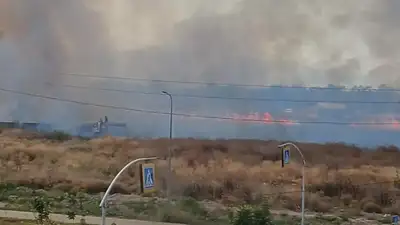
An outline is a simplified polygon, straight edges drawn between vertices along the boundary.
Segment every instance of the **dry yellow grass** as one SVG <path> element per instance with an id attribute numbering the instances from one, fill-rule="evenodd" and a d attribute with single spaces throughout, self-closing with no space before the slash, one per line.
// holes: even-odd
<path id="1" fill-rule="evenodd" d="M 208 140 L 178 139 L 173 141 L 174 151 L 173 165 L 174 175 L 172 179 L 174 194 L 190 196 L 201 199 L 211 199 L 225 203 L 250 202 L 259 200 L 263 196 L 267 196 L 274 204 L 295 210 L 300 198 L 301 166 L 295 161 L 285 168 L 281 168 L 279 151 L 276 147 L 279 142 L 273 141 L 230 140 Z M 3 130 L 0 134 L 0 178 L 2 182 L 33 186 L 41 188 L 82 189 L 93 194 L 104 191 L 112 178 L 126 163 L 135 158 L 146 156 L 158 156 L 162 159 L 157 161 L 158 181 L 161 192 L 166 188 L 166 159 L 169 143 L 168 139 L 146 140 L 123 139 L 110 137 L 86 141 L 77 139 L 61 142 L 53 141 L 31 135 L 18 130 Z M 359 201 L 368 198 L 385 207 L 392 207 L 393 202 L 385 202 L 399 195 L 397 184 L 397 170 L 400 166 L 400 152 L 394 147 L 379 148 L 373 151 L 363 151 L 356 147 L 339 144 L 298 144 L 304 150 L 308 165 L 306 171 L 308 193 L 312 192 L 325 202 L 342 204 L 342 200 L 347 194 L 346 205 L 352 204 L 348 197 Z M 137 170 L 131 169 L 120 180 L 114 191 L 122 193 L 133 193 L 139 190 Z M 310 205 L 327 205 L 310 202 Z"/>

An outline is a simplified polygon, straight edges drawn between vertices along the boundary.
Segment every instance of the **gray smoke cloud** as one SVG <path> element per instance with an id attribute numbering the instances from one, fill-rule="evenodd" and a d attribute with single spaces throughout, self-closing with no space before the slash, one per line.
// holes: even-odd
<path id="1" fill-rule="evenodd" d="M 71 99 L 115 105 L 126 105 L 157 110 L 169 107 L 165 97 L 136 96 L 127 98 L 119 93 L 105 93 L 48 86 L 45 82 L 58 84 L 75 83 L 97 86 L 150 90 L 158 90 L 167 86 L 150 86 L 114 81 L 100 81 L 69 77 L 62 73 L 85 73 L 112 76 L 138 77 L 154 79 L 252 84 L 355 85 L 367 85 L 378 86 L 382 84 L 400 86 L 400 77 L 397 73 L 400 67 L 400 28 L 397 24 L 400 18 L 400 2 L 396 0 L 339 0 L 335 1 L 323 0 L 221 0 L 217 1 L 211 0 L 112 0 L 1 0 L 0 76 L 2 87 Z M 72 124 L 102 116 L 105 111 L 70 104 L 8 94 L 0 96 L 0 117 L 14 119 L 58 122 L 60 117 Z M 192 110 L 206 110 L 209 103 L 199 101 Z M 110 110 L 114 117 L 127 118 L 126 114 Z M 173 85 L 167 88 L 175 90 Z"/>
<path id="2" fill-rule="evenodd" d="M 388 69 L 379 75 L 379 80 L 372 72 L 378 68 L 397 67 L 399 59 L 399 49 L 396 45 L 399 35 L 399 29 L 396 23 L 400 8 L 398 1 L 337 1 L 333 2 L 312 0 L 302 1 L 244 0 L 232 3 L 231 9 L 222 13 L 216 13 L 211 10 L 201 13 L 194 14 L 190 17 L 174 23 L 173 27 L 162 35 L 153 39 L 154 44 L 147 47 L 132 51 L 132 55 L 125 68 L 134 73 L 155 78 L 162 77 L 172 79 L 243 83 L 286 84 L 322 85 L 328 84 L 345 85 L 369 85 L 378 86 L 382 84 L 400 85 L 399 78 Z M 163 15 L 161 7 L 158 11 L 154 9 L 151 19 L 147 13 L 143 20 L 158 21 L 165 19 L 157 15 Z M 148 30 L 158 30 L 162 27 L 169 27 L 163 23 L 159 26 L 156 22 Z M 142 17 L 135 17 L 131 20 L 141 21 Z M 154 31 L 154 36 L 158 33 Z"/>

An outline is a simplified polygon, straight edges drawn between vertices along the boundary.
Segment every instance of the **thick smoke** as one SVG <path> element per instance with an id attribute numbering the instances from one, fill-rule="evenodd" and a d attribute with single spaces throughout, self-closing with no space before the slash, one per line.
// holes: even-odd
<path id="1" fill-rule="evenodd" d="M 5 1 L 3 10 L 8 12 L 4 23 L 4 34 L 0 44 L 0 63 L 2 84 L 3 88 L 56 97 L 70 98 L 78 95 L 70 91 L 47 85 L 47 83 L 59 84 L 68 81 L 67 77 L 62 76 L 61 72 L 68 69 L 89 71 L 92 67 L 98 69 L 89 72 L 107 71 L 112 66 L 111 40 L 107 40 L 106 30 L 101 19 L 98 15 L 87 8 L 83 1 L 38 0 L 30 1 L 19 0 L 15 1 Z M 74 105 L 12 94 L 4 94 L 2 105 L 8 106 L 0 111 L 4 119 L 11 119 L 25 121 L 43 121 L 73 126 L 82 121 L 85 112 Z"/>
<path id="2" fill-rule="evenodd" d="M 231 1 L 231 8 L 224 4 L 217 8 L 211 0 L 202 3 L 214 6 L 189 16 L 177 18 L 177 9 L 171 6 L 154 7 L 131 0 L 124 2 L 137 2 L 121 12 L 129 22 L 125 22 L 132 32 L 126 31 L 121 36 L 131 36 L 133 41 L 124 43 L 126 49 L 133 48 L 130 58 L 123 67 L 130 72 L 123 75 L 129 76 L 133 73 L 139 76 L 180 80 L 193 80 L 244 83 L 324 85 L 328 84 L 343 85 L 369 85 L 378 86 L 382 84 L 400 85 L 399 77 L 392 72 L 398 65 L 400 48 L 396 44 L 400 29 L 397 25 L 400 6 L 397 0 L 379 1 L 365 1 L 361 0 L 351 1 L 321 1 L 313 0 L 301 1 L 253 0 Z M 147 43 L 143 41 L 135 41 L 137 36 L 147 37 Z M 378 76 L 373 74 L 376 69 L 383 70 Z M 181 3 L 183 8 L 195 4 Z M 137 15 L 138 8 L 146 13 Z M 175 17 L 168 14 L 175 9 Z M 162 13 L 167 9 L 167 13 Z"/>
<path id="3" fill-rule="evenodd" d="M 321 0 L 218 0 L 112 0 L 2 0 L 0 9 L 2 36 L 0 43 L 0 65 L 1 87 L 65 98 L 105 104 L 134 106 L 138 108 L 144 107 L 156 110 L 168 108 L 165 98 L 131 96 L 127 98 L 121 94 L 69 89 L 45 84 L 47 82 L 60 85 L 70 83 L 119 88 L 133 87 L 149 91 L 159 91 L 159 86 L 140 86 L 113 81 L 106 82 L 66 76 L 62 73 L 83 73 L 157 79 L 258 84 L 349 85 L 367 85 L 378 86 L 382 84 L 400 86 L 400 78 L 397 73 L 400 66 L 400 28 L 397 23 L 400 19 L 400 2 L 396 0 L 339 0 L 335 1 Z M 62 118 L 71 125 L 82 121 L 97 119 L 104 113 L 93 108 L 3 93 L 0 98 L 2 119 L 13 119 L 58 122 Z M 199 101 L 190 111 L 204 110 L 209 103 Z M 126 118 L 126 114 L 114 112 L 113 117 Z M 171 90 L 173 86 L 160 86 Z"/>

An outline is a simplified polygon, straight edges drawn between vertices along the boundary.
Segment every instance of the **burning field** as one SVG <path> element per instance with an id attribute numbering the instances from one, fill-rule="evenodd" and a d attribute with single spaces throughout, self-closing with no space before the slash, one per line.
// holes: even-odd
<path id="1" fill-rule="evenodd" d="M 0 176 L 3 184 L 14 184 L 46 189 L 79 190 L 94 194 L 103 192 L 117 172 L 130 160 L 145 156 L 157 156 L 161 158 L 157 163 L 159 195 L 163 196 L 167 181 L 167 159 L 168 139 L 147 140 L 121 139 L 109 137 L 89 140 L 83 140 L 56 133 L 43 135 L 28 133 L 18 130 L 3 130 L 0 135 Z M 296 155 L 289 166 L 281 169 L 280 152 L 276 147 L 279 142 L 273 141 L 239 140 L 210 140 L 178 139 L 173 141 L 174 151 L 173 164 L 172 193 L 177 196 L 188 196 L 198 199 L 208 199 L 222 204 L 253 203 L 258 201 L 263 197 L 267 197 L 274 208 L 285 208 L 297 211 L 300 198 L 301 166 Z M 330 211 L 333 206 L 354 207 L 372 211 L 367 207 L 374 207 L 375 211 L 394 210 L 400 209 L 395 200 L 400 193 L 399 161 L 400 153 L 396 147 L 383 147 L 375 149 L 362 149 L 341 144 L 298 144 L 303 149 L 307 162 L 306 174 L 307 206 L 312 211 Z M 114 190 L 119 193 L 132 194 L 139 191 L 139 177 L 136 169 L 130 169 L 120 180 Z"/>

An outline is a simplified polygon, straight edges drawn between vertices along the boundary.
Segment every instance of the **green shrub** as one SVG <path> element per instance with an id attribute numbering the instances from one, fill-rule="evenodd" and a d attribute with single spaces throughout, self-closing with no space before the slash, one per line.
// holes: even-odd
<path id="1" fill-rule="evenodd" d="M 158 219 L 162 222 L 169 223 L 173 223 L 190 224 L 193 220 L 194 219 L 192 215 L 191 215 L 187 212 L 185 212 L 176 208 L 168 207 L 158 208 Z"/>
<path id="2" fill-rule="evenodd" d="M 58 141 L 67 141 L 72 139 L 72 137 L 71 135 L 66 133 L 62 131 L 53 131 L 55 132 L 51 132 L 45 133 L 44 138 L 49 139 L 47 140 Z"/>
<path id="3" fill-rule="evenodd" d="M 192 198 L 184 198 L 179 202 L 180 204 L 180 208 L 185 211 L 190 213 L 193 215 L 202 217 L 206 217 L 208 213 L 207 211 L 199 202 Z"/>
<path id="4" fill-rule="evenodd" d="M 49 220 L 49 216 L 51 212 L 50 210 L 51 204 L 50 200 L 45 196 L 36 196 L 31 203 L 33 208 L 37 214 L 36 219 L 36 220 L 38 224 L 42 224 L 49 223 L 50 219 Z"/>
<path id="5" fill-rule="evenodd" d="M 57 205 L 57 202 L 63 202 L 67 203 L 66 207 L 66 211 L 65 213 L 69 219 L 74 220 L 77 214 L 82 214 L 80 215 L 85 216 L 87 212 L 83 209 L 83 202 L 84 198 L 83 194 L 79 192 L 73 193 L 66 193 L 62 196 L 55 198 L 53 198 L 44 193 L 39 192 L 34 190 L 34 197 L 31 202 L 32 209 L 36 213 L 35 217 L 38 224 L 54 224 L 54 222 L 50 220 L 49 215 L 53 212 L 52 209 L 55 209 Z"/>
<path id="6" fill-rule="evenodd" d="M 266 205 L 256 206 L 252 206 L 247 205 L 239 207 L 239 208 L 236 213 L 232 213 L 229 217 L 230 217 L 230 224 L 233 225 L 273 225 L 271 214 L 268 207 Z"/>

